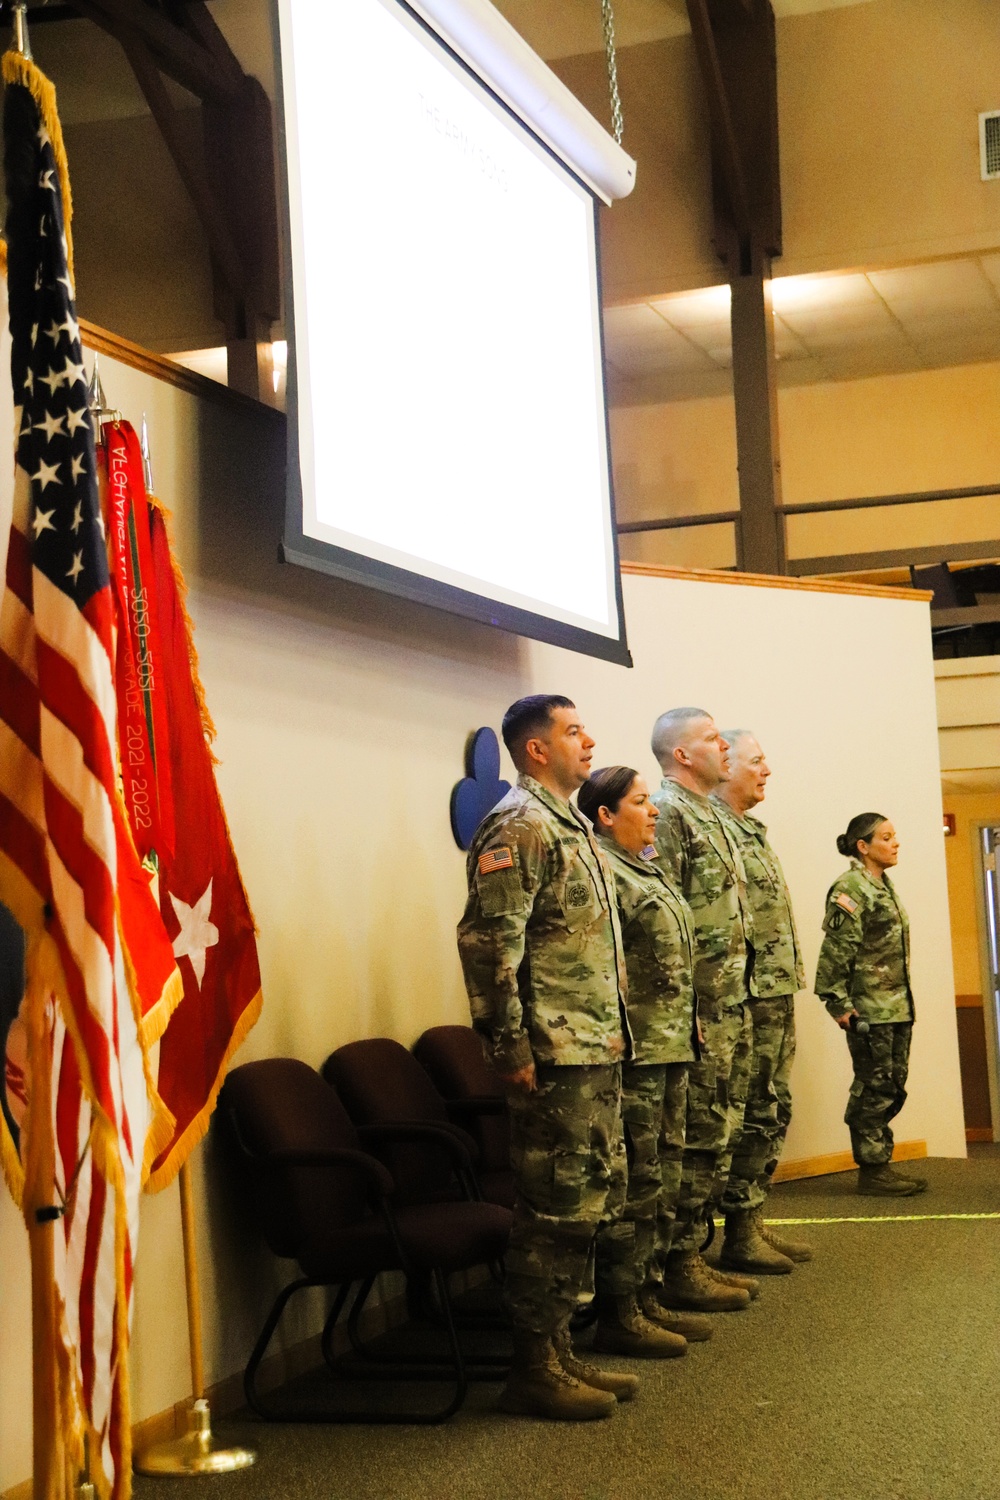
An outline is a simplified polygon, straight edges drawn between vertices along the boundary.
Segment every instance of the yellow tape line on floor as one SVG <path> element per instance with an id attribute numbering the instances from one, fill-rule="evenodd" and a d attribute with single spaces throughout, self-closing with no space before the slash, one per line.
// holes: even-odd
<path id="1" fill-rule="evenodd" d="M 887 1215 L 883 1216 L 869 1215 L 834 1217 L 790 1218 L 767 1218 L 767 1224 L 800 1226 L 807 1225 L 855 1223 L 918 1222 L 937 1220 L 975 1221 L 984 1220 L 1000 1220 L 1000 1212 L 988 1212 L 986 1213 L 955 1213 L 908 1215 Z"/>

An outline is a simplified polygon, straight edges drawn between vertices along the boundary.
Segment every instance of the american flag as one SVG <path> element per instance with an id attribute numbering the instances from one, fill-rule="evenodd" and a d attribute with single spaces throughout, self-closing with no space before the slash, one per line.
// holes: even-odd
<path id="1" fill-rule="evenodd" d="M 57 1417 L 79 1458 L 81 1433 L 90 1437 L 91 1475 L 101 1493 L 127 1494 L 130 1486 L 126 1351 L 139 1194 L 149 1106 L 116 909 L 122 823 L 117 801 L 113 607 L 68 241 L 69 191 L 52 86 L 27 59 L 5 56 L 4 146 L 8 189 L 8 281 L 16 435 L 14 505 L 0 618 L 0 896 L 25 928 L 29 942 L 28 1004 L 38 997 L 50 1060 L 32 1059 L 27 1084 L 31 1112 L 32 1067 L 50 1066 L 55 1169 L 48 1202 L 63 1210 L 54 1235 L 60 1334 L 71 1373 Z M 49 1123 L 29 1116 L 28 1151 Z M 47 1204 L 30 1203 L 25 1195 L 26 1216 Z M 84 1409 L 75 1409 L 74 1386 Z"/>

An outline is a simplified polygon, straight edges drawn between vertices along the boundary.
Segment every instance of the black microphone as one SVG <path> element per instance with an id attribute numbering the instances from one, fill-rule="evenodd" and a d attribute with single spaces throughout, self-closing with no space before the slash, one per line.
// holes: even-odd
<path id="1" fill-rule="evenodd" d="M 863 1036 L 868 1034 L 871 1028 L 870 1023 L 862 1018 L 856 1013 L 852 1013 L 849 1020 L 849 1027 L 851 1031 Z"/>

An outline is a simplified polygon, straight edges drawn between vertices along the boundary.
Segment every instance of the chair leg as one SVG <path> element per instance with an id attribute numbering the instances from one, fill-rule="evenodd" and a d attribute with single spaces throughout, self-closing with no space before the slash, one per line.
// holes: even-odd
<path id="1" fill-rule="evenodd" d="M 370 1358 L 365 1348 L 364 1341 L 361 1337 L 359 1329 L 359 1320 L 365 1304 L 375 1283 L 375 1276 L 371 1276 L 362 1283 L 352 1304 L 347 1321 L 347 1329 L 349 1341 L 354 1352 L 359 1358 Z"/>
<path id="2" fill-rule="evenodd" d="M 468 1379 L 464 1360 L 455 1325 L 446 1275 L 436 1266 L 432 1274 L 439 1301 L 446 1323 L 455 1371 L 456 1387 L 452 1403 L 437 1420 L 444 1421 L 460 1408 L 466 1398 L 468 1387 Z"/>
<path id="3" fill-rule="evenodd" d="M 259 1367 L 287 1303 L 296 1292 L 306 1287 L 320 1284 L 309 1278 L 300 1278 L 282 1289 L 276 1298 L 248 1361 L 244 1375 L 244 1389 L 248 1404 L 256 1414 L 266 1419 L 279 1420 L 257 1390 L 256 1378 Z"/>
<path id="4" fill-rule="evenodd" d="M 285 1308 L 295 1293 L 306 1287 L 329 1285 L 312 1278 L 300 1278 L 287 1286 L 278 1294 L 252 1352 L 244 1374 L 244 1388 L 249 1406 L 263 1420 L 274 1422 L 386 1425 L 434 1425 L 445 1421 L 459 1409 L 467 1392 L 467 1378 L 453 1323 L 448 1319 L 452 1359 L 450 1364 L 446 1364 L 456 1387 L 444 1407 L 430 1412 L 377 1412 L 334 1409 L 314 1406 L 283 1409 L 267 1401 L 257 1388 L 256 1375 Z M 442 1380 L 448 1378 L 430 1371 L 422 1377 L 386 1369 L 361 1373 L 360 1378 L 421 1379 Z M 338 1292 L 334 1308 L 324 1328 L 323 1341 L 328 1345 L 332 1336 L 332 1328 L 354 1282 L 350 1282 Z M 352 1314 L 363 1306 L 375 1278 L 371 1278 L 361 1284 L 352 1308 Z M 442 1283 L 438 1291 L 447 1299 L 447 1289 Z"/>
<path id="5" fill-rule="evenodd" d="M 335 1371 L 336 1363 L 336 1357 L 333 1350 L 333 1339 L 335 1328 L 353 1284 L 349 1282 L 341 1286 L 339 1290 L 333 1306 L 324 1326 L 321 1338 L 321 1350 L 324 1360 L 331 1372 Z"/>

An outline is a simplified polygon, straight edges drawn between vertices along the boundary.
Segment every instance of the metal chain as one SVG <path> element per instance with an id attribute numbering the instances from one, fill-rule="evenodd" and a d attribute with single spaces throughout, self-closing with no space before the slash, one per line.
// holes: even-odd
<path id="1" fill-rule="evenodd" d="M 616 142 L 621 145 L 623 133 L 623 119 L 618 81 L 614 29 L 614 17 L 612 0 L 601 0 L 602 22 L 607 64 L 613 131 Z"/>

